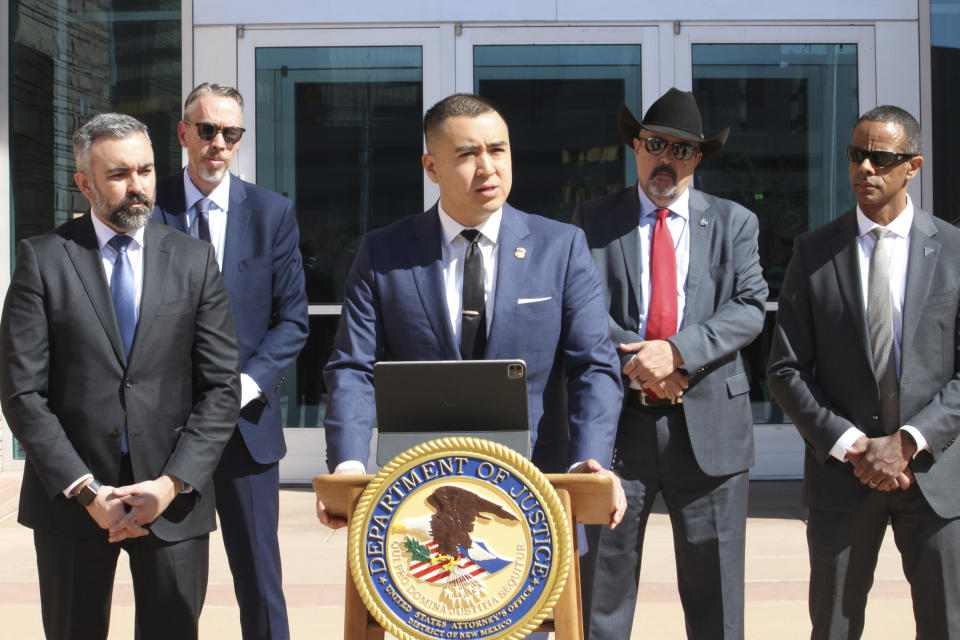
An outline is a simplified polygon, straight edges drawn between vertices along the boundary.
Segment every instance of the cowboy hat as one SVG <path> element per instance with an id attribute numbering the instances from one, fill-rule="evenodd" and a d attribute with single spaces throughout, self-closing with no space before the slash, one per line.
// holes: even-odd
<path id="1" fill-rule="evenodd" d="M 704 160 L 713 155 L 722 148 L 729 134 L 729 127 L 710 139 L 703 138 L 701 114 L 692 93 L 672 88 L 653 103 L 647 111 L 642 122 L 638 122 L 624 103 L 619 108 L 617 121 L 619 132 L 626 145 L 632 148 L 634 139 L 639 137 L 640 128 L 656 133 L 661 133 L 697 143 L 703 155 Z"/>

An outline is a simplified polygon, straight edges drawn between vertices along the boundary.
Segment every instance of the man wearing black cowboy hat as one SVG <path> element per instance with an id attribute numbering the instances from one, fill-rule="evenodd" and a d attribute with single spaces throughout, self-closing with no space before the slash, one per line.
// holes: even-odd
<path id="1" fill-rule="evenodd" d="M 613 468 L 621 477 L 629 502 L 627 514 L 615 530 L 590 529 L 590 553 L 583 558 L 585 625 L 590 639 L 628 638 L 632 627 L 645 526 L 657 493 L 662 493 L 673 524 L 679 587 L 689 639 L 743 638 L 745 530 L 749 468 L 754 461 L 749 382 L 740 352 L 762 331 L 767 290 L 758 259 L 758 221 L 754 214 L 737 204 L 690 188 L 696 166 L 722 148 L 729 130 L 709 140 L 703 136 L 700 114 L 692 94 L 672 89 L 655 101 L 639 124 L 624 104 L 619 110 L 618 126 L 625 143 L 635 151 L 639 183 L 614 194 L 579 205 L 573 221 L 584 229 L 606 293 L 612 339 L 619 350 L 627 391 L 619 424 Z"/>

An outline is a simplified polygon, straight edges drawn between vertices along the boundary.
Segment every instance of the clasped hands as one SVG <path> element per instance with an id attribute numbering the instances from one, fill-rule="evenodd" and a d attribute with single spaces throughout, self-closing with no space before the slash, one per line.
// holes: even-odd
<path id="1" fill-rule="evenodd" d="M 644 389 L 652 392 L 659 398 L 671 399 L 681 397 L 689 385 L 688 377 L 677 369 L 683 364 L 683 359 L 677 347 L 667 340 L 650 340 L 634 343 L 621 343 L 618 348 L 625 353 L 634 353 L 633 357 L 625 364 L 622 371 L 632 381 L 637 381 Z"/>
<path id="2" fill-rule="evenodd" d="M 854 467 L 854 473 L 861 483 L 881 491 L 890 491 L 909 488 L 915 481 L 914 475 L 908 465 L 917 449 L 916 444 L 911 436 L 901 430 L 891 435 L 875 438 L 861 436 L 847 449 L 846 456 Z"/>
<path id="3" fill-rule="evenodd" d="M 178 494 L 174 478 L 165 474 L 156 479 L 120 487 L 102 486 L 94 500 L 86 508 L 91 516 L 102 529 L 108 530 L 110 543 L 148 535 L 149 531 L 146 527 L 154 521 L 169 505 Z"/>

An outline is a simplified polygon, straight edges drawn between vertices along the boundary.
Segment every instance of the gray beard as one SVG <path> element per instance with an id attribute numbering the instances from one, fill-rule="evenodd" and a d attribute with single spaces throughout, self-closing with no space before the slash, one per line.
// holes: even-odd
<path id="1" fill-rule="evenodd" d="M 142 205 L 131 208 L 130 210 L 124 209 L 115 210 L 109 217 L 113 224 L 127 232 L 131 232 L 145 227 L 149 224 L 151 217 L 151 208 Z"/>
<path id="2" fill-rule="evenodd" d="M 218 184 L 222 181 L 229 169 L 229 165 L 227 165 L 218 170 L 210 170 L 201 165 L 197 169 L 200 178 L 207 183 Z"/>
<path id="3" fill-rule="evenodd" d="M 672 201 L 678 196 L 678 190 L 676 182 L 666 187 L 661 187 L 655 180 L 650 180 L 646 185 L 646 192 L 650 195 L 659 199 Z"/>

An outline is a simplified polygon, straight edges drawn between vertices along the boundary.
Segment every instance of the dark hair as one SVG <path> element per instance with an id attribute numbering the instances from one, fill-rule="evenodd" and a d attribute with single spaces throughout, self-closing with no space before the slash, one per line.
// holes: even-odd
<path id="1" fill-rule="evenodd" d="M 863 114 L 857 122 L 857 126 L 864 121 L 880 122 L 896 124 L 902 128 L 906 141 L 903 153 L 918 155 L 922 154 L 922 136 L 919 123 L 910 113 L 903 109 L 892 105 L 880 105 Z"/>
<path id="2" fill-rule="evenodd" d="M 423 128 L 425 138 L 440 128 L 447 119 L 460 116 L 475 117 L 485 113 L 494 112 L 504 118 L 498 105 L 491 100 L 477 95 L 471 94 L 458 93 L 447 97 L 432 106 L 424 115 Z"/>
<path id="3" fill-rule="evenodd" d="M 188 95 L 184 103 L 183 113 L 185 117 L 191 104 L 204 95 L 212 95 L 234 99 L 242 109 L 244 104 L 242 96 L 237 89 L 227 86 L 214 83 L 204 82 L 193 89 Z"/>
<path id="4" fill-rule="evenodd" d="M 109 136 L 116 139 L 124 139 L 136 133 L 142 133 L 150 143 L 149 131 L 146 125 L 129 115 L 117 113 L 101 113 L 93 117 L 76 130 L 72 138 L 73 151 L 76 165 L 79 172 L 89 173 L 89 164 L 88 155 L 93 142 L 100 137 Z"/>

